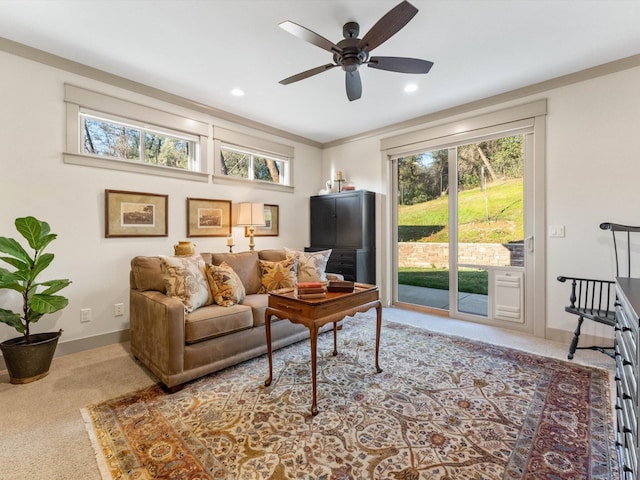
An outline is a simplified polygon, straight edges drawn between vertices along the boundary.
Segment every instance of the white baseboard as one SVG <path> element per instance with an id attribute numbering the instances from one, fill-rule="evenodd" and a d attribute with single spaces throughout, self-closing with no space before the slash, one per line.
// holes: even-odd
<path id="1" fill-rule="evenodd" d="M 125 330 L 117 331 L 85 338 L 58 343 L 54 357 L 80 352 L 117 343 L 122 343 L 130 340 L 130 333 L 129 328 Z M 0 354 L 0 370 L 6 370 L 6 365 L 2 356 Z"/>

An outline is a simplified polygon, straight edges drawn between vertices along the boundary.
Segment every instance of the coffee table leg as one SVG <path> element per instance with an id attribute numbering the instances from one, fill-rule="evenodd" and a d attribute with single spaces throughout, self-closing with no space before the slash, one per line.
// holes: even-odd
<path id="1" fill-rule="evenodd" d="M 379 365 L 379 353 L 380 337 L 381 329 L 382 311 L 382 307 L 381 302 L 378 301 L 376 308 L 377 315 L 376 320 L 376 348 L 375 365 L 377 373 L 383 372 Z"/>
<path id="2" fill-rule="evenodd" d="M 316 375 L 317 357 L 316 359 L 317 351 L 317 345 L 318 331 L 317 327 L 313 326 L 310 329 L 311 364 L 312 388 L 312 400 L 311 413 L 314 417 L 318 412 L 317 403 L 317 379 Z"/>
<path id="3" fill-rule="evenodd" d="M 334 347 L 333 356 L 337 356 L 338 353 L 337 348 L 337 322 L 334 322 L 333 325 L 333 329 Z"/>
<path id="4" fill-rule="evenodd" d="M 268 308 L 265 312 L 265 327 L 266 337 L 267 349 L 269 368 L 269 377 L 265 382 L 265 386 L 269 386 L 271 384 L 273 376 L 272 367 L 272 354 L 271 331 L 270 327 L 271 319 L 271 314 Z"/>

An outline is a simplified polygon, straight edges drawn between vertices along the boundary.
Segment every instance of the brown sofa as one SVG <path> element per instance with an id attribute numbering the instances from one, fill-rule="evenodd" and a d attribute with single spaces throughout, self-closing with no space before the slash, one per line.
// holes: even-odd
<path id="1" fill-rule="evenodd" d="M 258 293 L 261 283 L 259 260 L 280 261 L 286 258 L 284 250 L 261 250 L 234 254 L 226 253 L 201 253 L 204 262 L 216 265 L 225 262 L 233 268 L 245 287 L 246 297 L 241 304 L 226 307 L 215 304 L 200 307 L 187 314 L 181 300 L 167 296 L 159 256 L 150 257 L 138 256 L 131 260 L 130 285 L 130 326 L 132 354 L 161 380 L 166 387 L 173 388 L 188 381 L 266 353 L 266 341 L 264 325 L 264 315 L 269 295 Z M 309 337 L 308 328 L 288 321 L 277 320 L 272 322 L 271 332 L 273 349 L 278 349 Z M 330 330 L 333 326 L 329 323 L 321 331 Z M 265 360 L 265 378 L 268 373 L 268 367 Z"/>

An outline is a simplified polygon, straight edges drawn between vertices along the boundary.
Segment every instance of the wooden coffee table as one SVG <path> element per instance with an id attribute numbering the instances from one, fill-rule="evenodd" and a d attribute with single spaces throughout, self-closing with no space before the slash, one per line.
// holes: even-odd
<path id="1" fill-rule="evenodd" d="M 268 307 L 265 312 L 265 326 L 269 366 L 269 376 L 264 385 L 269 387 L 273 378 L 271 331 L 271 318 L 274 316 L 280 319 L 286 319 L 294 323 L 303 324 L 309 329 L 310 337 L 312 388 L 313 394 L 311 410 L 312 415 L 316 415 L 318 411 L 316 397 L 316 361 L 318 330 L 328 323 L 333 323 L 334 345 L 333 356 L 337 355 L 337 322 L 348 316 L 374 308 L 377 309 L 376 332 L 375 367 L 378 373 L 382 372 L 378 361 L 382 311 L 382 307 L 377 286 L 357 283 L 353 292 L 327 292 L 326 297 L 318 299 L 298 299 L 293 291 L 285 293 L 269 293 Z"/>

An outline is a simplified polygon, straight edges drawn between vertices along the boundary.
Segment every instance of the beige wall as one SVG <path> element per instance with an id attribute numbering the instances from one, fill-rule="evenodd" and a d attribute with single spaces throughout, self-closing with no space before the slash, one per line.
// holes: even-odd
<path id="1" fill-rule="evenodd" d="M 544 91 L 459 115 L 411 127 L 422 128 L 538 99 L 547 98 L 546 181 L 544 187 L 546 207 L 546 225 L 566 225 L 566 238 L 547 238 L 546 278 L 547 292 L 546 319 L 535 320 L 546 322 L 546 336 L 564 341 L 575 327 L 575 317 L 565 313 L 566 287 L 555 280 L 558 275 L 580 275 L 609 278 L 613 277 L 610 234 L 599 230 L 598 225 L 604 221 L 640 225 L 640 159 L 637 146 L 638 133 L 640 129 L 640 67 L 630 69 Z M 391 226 L 386 211 L 388 186 L 380 150 L 380 139 L 404 132 L 399 129 L 324 149 L 323 154 L 323 178 L 329 178 L 330 172 L 337 169 L 345 171 L 356 185 L 381 193 L 378 232 L 379 251 L 383 231 Z M 587 334 L 611 337 L 611 330 L 600 325 L 588 324 L 582 331 Z M 391 260 L 378 251 L 379 277 Z M 640 276 L 640 265 L 635 274 Z"/>
<path id="2" fill-rule="evenodd" d="M 386 166 L 380 151 L 380 139 L 409 130 L 399 128 L 321 149 L 308 145 L 172 105 L 0 51 L 0 136 L 2 143 L 0 187 L 0 235 L 14 236 L 13 218 L 31 214 L 49 222 L 59 237 L 51 250 L 58 256 L 48 274 L 72 278 L 74 284 L 65 291 L 71 302 L 67 309 L 44 318 L 36 328 L 40 331 L 64 328 L 62 343 L 99 338 L 128 329 L 128 316 L 113 317 L 113 303 L 124 303 L 128 309 L 128 263 L 133 255 L 171 253 L 173 244 L 186 237 L 186 197 L 225 199 L 234 201 L 259 200 L 280 205 L 280 237 L 258 237 L 258 248 L 279 246 L 302 247 L 308 243 L 308 196 L 316 194 L 339 169 L 355 187 L 378 192 L 377 211 L 378 246 L 389 226 Z M 636 141 L 640 127 L 640 66 L 600 77 L 497 103 L 483 102 L 482 108 L 453 116 L 438 116 L 438 120 L 410 127 L 421 128 L 541 98 L 547 98 L 546 180 L 545 185 L 546 225 L 566 225 L 566 238 L 547 238 L 546 278 L 547 284 L 546 330 L 548 338 L 563 338 L 574 329 L 575 320 L 563 312 L 566 291 L 554 280 L 558 274 L 612 277 L 610 236 L 598 229 L 599 222 L 608 221 L 640 225 L 638 177 L 640 172 Z M 197 119 L 294 146 L 296 159 L 294 172 L 295 194 L 246 187 L 194 182 L 64 164 L 62 158 L 65 136 L 64 83 L 69 83 L 177 113 L 185 113 Z M 104 188 L 169 194 L 169 238 L 104 239 Z M 196 239 L 198 250 L 225 251 L 223 238 Z M 381 247 L 377 251 L 378 276 L 388 267 L 389 260 Z M 248 242 L 237 228 L 233 229 L 238 251 L 246 249 Z M 605 336 L 610 332 L 598 325 L 587 325 L 584 333 Z M 4 308 L 18 302 L 11 293 L 1 292 L 0 303 Z M 93 322 L 79 323 L 81 308 L 92 308 Z M 11 328 L 0 326 L 0 340 L 16 336 Z"/>
<path id="3" fill-rule="evenodd" d="M 35 327 L 36 331 L 65 330 L 61 340 L 63 352 L 65 343 L 128 329 L 128 316 L 113 317 L 113 303 L 124 303 L 128 313 L 128 276 L 130 259 L 136 255 L 171 254 L 175 243 L 186 238 L 186 197 L 232 200 L 236 202 L 253 200 L 280 205 L 280 237 L 256 237 L 257 248 L 302 247 L 308 245 L 308 197 L 317 192 L 321 169 L 321 152 L 318 148 L 294 142 L 180 108 L 0 51 L 0 135 L 2 150 L 0 161 L 0 236 L 16 236 L 12 220 L 19 216 L 32 215 L 48 222 L 59 237 L 50 247 L 56 258 L 46 275 L 70 278 L 74 283 L 64 291 L 71 301 L 65 310 L 45 317 Z M 64 83 L 69 83 L 172 112 L 185 113 L 200 120 L 294 146 L 295 150 L 294 179 L 295 193 L 288 193 L 259 189 L 251 186 L 204 183 L 65 164 L 62 158 L 65 143 L 65 124 Z M 104 189 L 114 189 L 169 194 L 169 236 L 157 238 L 104 238 Z M 198 251 L 226 251 L 225 238 L 194 238 Z M 19 303 L 13 292 L 0 292 L 0 306 L 11 309 Z M 233 228 L 237 251 L 248 249 L 248 242 L 240 227 Z M 0 341 L 17 336 L 13 329 L 0 324 Z M 93 320 L 89 323 L 80 323 L 81 308 L 92 308 Z"/>

